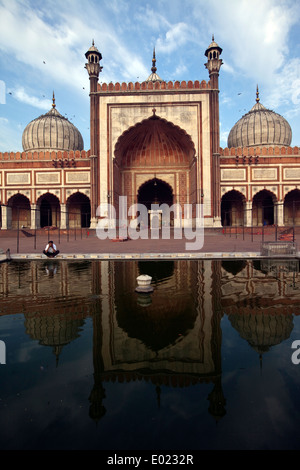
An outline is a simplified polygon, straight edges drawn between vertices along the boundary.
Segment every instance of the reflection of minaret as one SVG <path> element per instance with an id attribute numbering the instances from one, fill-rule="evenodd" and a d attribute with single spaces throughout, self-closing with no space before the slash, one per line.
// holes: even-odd
<path id="1" fill-rule="evenodd" d="M 161 388 L 158 384 L 156 387 L 156 392 L 157 400 L 158 408 L 160 408 L 160 407 L 161 399 L 160 401 L 161 393 Z"/>
<path id="2" fill-rule="evenodd" d="M 214 388 L 207 398 L 210 402 L 209 409 L 210 414 L 214 416 L 217 421 L 226 414 L 225 406 L 226 402 L 223 393 L 221 379 L 221 354 L 222 336 L 221 321 L 222 317 L 221 300 L 221 262 L 215 261 L 211 263 L 212 271 L 212 309 L 213 313 L 211 322 L 212 326 L 212 337 L 211 341 L 212 343 L 211 347 L 213 355 L 214 362 L 216 369 L 219 373 L 219 375 L 216 380 Z"/>
<path id="3" fill-rule="evenodd" d="M 57 346 L 53 346 L 53 353 L 55 354 L 56 360 L 56 367 L 58 367 L 59 359 L 60 354 L 62 350 L 62 346 L 61 346 L 55 345 Z"/>
<path id="4" fill-rule="evenodd" d="M 260 354 L 259 356 L 260 366 L 260 370 L 262 374 L 262 354 Z"/>
<path id="5" fill-rule="evenodd" d="M 210 414 L 215 418 L 216 422 L 217 422 L 226 414 L 225 403 L 226 405 L 226 400 L 225 400 L 222 388 L 221 380 L 221 376 L 219 376 L 216 381 L 214 387 L 212 391 L 208 396 L 208 401 L 209 399 L 210 404 L 208 409 Z"/>
<path id="6" fill-rule="evenodd" d="M 106 398 L 105 390 L 102 384 L 102 374 L 104 371 L 104 365 L 102 353 L 102 337 L 103 333 L 102 328 L 102 302 L 99 297 L 94 304 L 93 321 L 93 353 L 94 375 L 94 385 L 89 397 L 90 405 L 89 415 L 96 423 L 105 415 L 106 411 L 105 407 L 103 405 L 103 399 Z M 92 281 L 93 279 L 92 291 L 93 295 L 100 295 L 101 291 L 101 263 L 96 262 L 92 264 Z"/>

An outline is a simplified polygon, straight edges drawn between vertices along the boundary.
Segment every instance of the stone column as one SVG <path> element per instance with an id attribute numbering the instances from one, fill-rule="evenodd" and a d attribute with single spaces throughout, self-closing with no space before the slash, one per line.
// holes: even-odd
<path id="1" fill-rule="evenodd" d="M 7 206 L 2 206 L 2 229 L 7 230 L 7 229 L 11 229 L 12 225 L 12 208 Z"/>
<path id="2" fill-rule="evenodd" d="M 244 223 L 246 227 L 251 227 L 252 223 L 252 202 L 247 200 L 244 206 Z"/>
<path id="3" fill-rule="evenodd" d="M 60 217 L 60 229 L 66 229 L 67 227 L 68 214 L 67 213 L 67 205 L 65 204 L 61 204 L 60 207 L 60 212 L 61 210 Z"/>
<path id="4" fill-rule="evenodd" d="M 40 212 L 39 207 L 35 204 L 31 204 L 31 229 L 40 228 Z"/>
<path id="5" fill-rule="evenodd" d="M 282 201 L 278 201 L 274 206 L 274 210 L 275 212 L 274 216 L 275 224 L 280 227 L 284 226 L 284 206 Z"/>

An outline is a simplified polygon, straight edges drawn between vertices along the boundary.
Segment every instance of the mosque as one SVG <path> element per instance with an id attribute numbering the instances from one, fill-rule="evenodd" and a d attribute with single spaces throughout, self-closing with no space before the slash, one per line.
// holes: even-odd
<path id="1" fill-rule="evenodd" d="M 157 73 L 155 50 L 153 54 L 151 73 L 143 82 L 115 83 L 99 83 L 102 57 L 94 42 L 85 54 L 90 86 L 90 149 L 85 149 L 80 131 L 57 110 L 54 94 L 52 107 L 49 112 L 36 118 L 26 126 L 22 138 L 23 152 L 0 152 L 1 210 L 1 228 L 5 230 L 21 226 L 33 229 L 52 226 L 63 228 L 88 227 L 95 228 L 99 219 L 98 206 L 104 203 L 112 205 L 118 215 L 120 196 L 126 196 L 128 207 L 135 203 L 144 204 L 150 212 L 151 203 L 174 205 L 192 204 L 193 209 L 192 219 L 196 220 L 196 204 L 204 204 L 204 227 L 277 225 L 281 227 L 300 222 L 300 163 L 298 147 L 291 147 L 292 133 L 289 123 L 281 115 L 264 107 L 260 100 L 258 88 L 254 107 L 234 125 L 229 134 L 227 148 L 220 148 L 219 120 L 219 74 L 222 64 L 222 49 L 213 39 L 205 52 L 208 80 L 182 81 L 164 81 Z M 171 225 L 176 223 L 176 215 L 172 215 Z"/>

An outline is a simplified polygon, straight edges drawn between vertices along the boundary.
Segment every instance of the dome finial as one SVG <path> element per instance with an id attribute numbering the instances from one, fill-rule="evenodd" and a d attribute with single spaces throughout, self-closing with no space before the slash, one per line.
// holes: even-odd
<path id="1" fill-rule="evenodd" d="M 258 86 L 257 84 L 256 95 L 256 102 L 258 103 L 260 100 L 259 95 L 259 91 Z"/>
<path id="2" fill-rule="evenodd" d="M 212 34 L 212 42 L 214 42 L 214 34 Z"/>
<path id="3" fill-rule="evenodd" d="M 94 46 L 94 38 L 92 41 L 92 46 Z"/>
<path id="4" fill-rule="evenodd" d="M 152 66 L 151 70 L 153 74 L 154 73 L 157 71 L 156 64 L 155 48 L 154 46 L 153 53 Z"/>
<path id="5" fill-rule="evenodd" d="M 52 108 L 54 109 L 56 107 L 55 100 L 55 95 L 53 90 L 53 96 L 52 100 L 53 104 L 52 102 Z"/>

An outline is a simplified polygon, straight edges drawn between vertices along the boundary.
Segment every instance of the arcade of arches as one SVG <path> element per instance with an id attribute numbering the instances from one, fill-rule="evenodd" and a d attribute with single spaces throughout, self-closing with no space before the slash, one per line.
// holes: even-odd
<path id="1" fill-rule="evenodd" d="M 67 228 L 78 228 L 90 226 L 91 210 L 89 198 L 84 193 L 76 192 L 69 197 L 66 204 L 61 204 L 57 196 L 51 193 L 44 194 L 38 199 L 36 204 L 31 204 L 27 196 L 20 193 L 16 194 L 10 198 L 7 205 L 2 207 L 2 212 L 6 212 L 7 228 L 15 229 L 20 228 L 31 228 L 31 229 L 48 227 Z"/>
<path id="2" fill-rule="evenodd" d="M 1 206 L 1 212 L 5 211 L 8 222 L 8 228 L 40 228 L 52 226 L 63 228 L 71 228 L 90 227 L 91 209 L 89 197 L 77 191 L 67 199 L 67 204 L 61 204 L 59 200 L 54 194 L 46 193 L 39 198 L 36 205 L 32 205 L 27 197 L 20 193 L 16 194 L 9 199 L 7 206 Z M 295 189 L 286 194 L 283 203 L 279 203 L 271 192 L 263 190 L 254 195 L 252 203 L 247 202 L 245 196 L 238 191 L 232 190 L 223 195 L 221 202 L 221 220 L 222 226 L 259 226 L 276 224 L 280 226 L 300 225 L 300 190 Z M 171 185 L 156 177 L 143 182 L 138 189 L 136 198 L 131 196 L 131 200 L 143 204 L 150 210 L 152 204 L 164 204 L 173 205 L 176 198 Z M 188 198 L 187 193 L 182 193 L 181 200 Z M 175 216 L 171 212 L 171 217 Z"/>
<path id="3" fill-rule="evenodd" d="M 274 194 L 267 190 L 262 190 L 255 194 L 251 202 L 247 202 L 245 196 L 237 190 L 231 190 L 222 196 L 221 205 L 221 220 L 222 226 L 253 226 L 274 225 L 284 226 L 300 224 L 300 190 L 295 189 L 287 193 L 282 203 L 278 202 Z"/>

